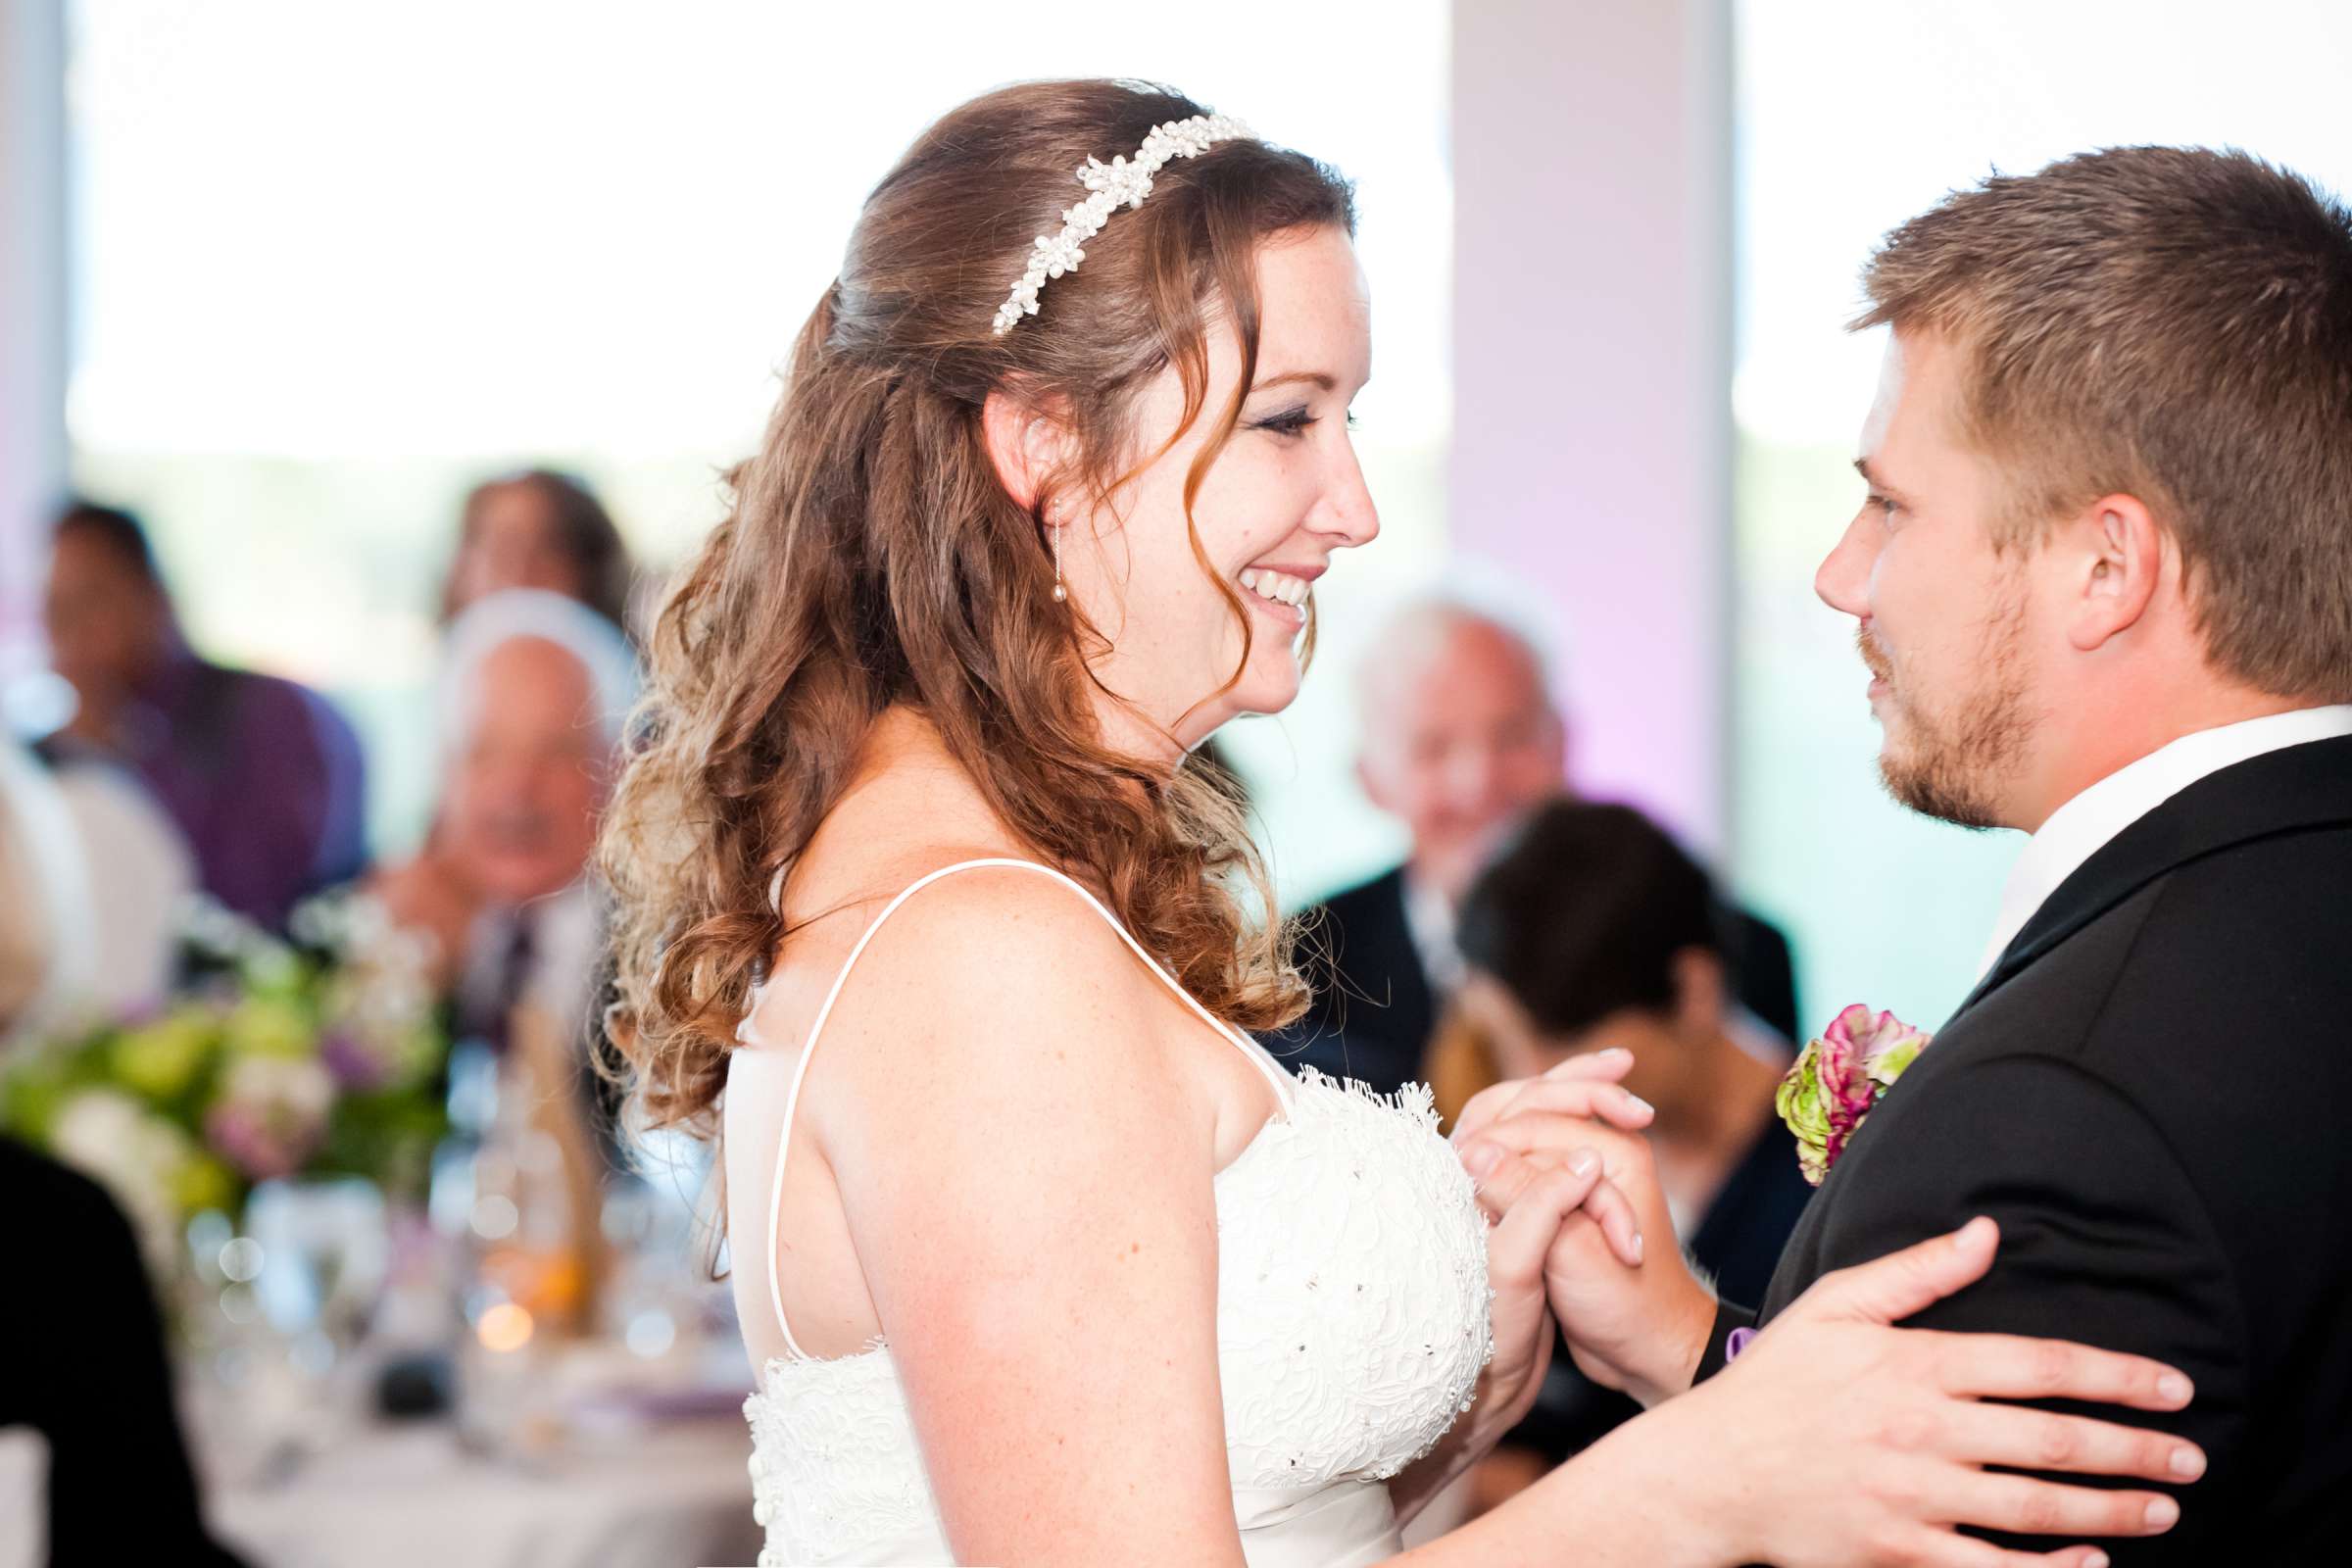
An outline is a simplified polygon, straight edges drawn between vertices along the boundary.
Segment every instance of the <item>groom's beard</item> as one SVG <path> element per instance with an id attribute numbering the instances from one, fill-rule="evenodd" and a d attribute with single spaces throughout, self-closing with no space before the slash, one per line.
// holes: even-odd
<path id="1" fill-rule="evenodd" d="M 1866 628 L 1857 629 L 1857 650 L 1874 674 L 1887 682 L 1887 699 L 1901 722 L 1899 740 L 1892 722 L 1879 760 L 1883 784 L 1898 803 L 1925 815 L 1975 830 L 2006 825 L 2001 805 L 2003 784 L 2022 760 L 2034 727 L 2021 650 L 2026 605 L 2023 589 L 1996 605 L 1984 623 L 1984 646 L 1977 665 L 1983 686 L 1945 714 L 1929 714 L 1894 680 L 1892 665 Z"/>

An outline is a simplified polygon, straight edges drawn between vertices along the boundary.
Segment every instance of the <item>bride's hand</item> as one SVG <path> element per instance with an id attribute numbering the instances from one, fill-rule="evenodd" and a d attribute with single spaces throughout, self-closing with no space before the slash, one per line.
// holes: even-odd
<path id="1" fill-rule="evenodd" d="M 1562 1235 L 1575 1225 L 1591 1229 L 1598 1246 L 1629 1265 L 1641 1257 L 1643 1245 L 1634 1207 L 1609 1179 L 1598 1154 L 1579 1159 L 1574 1152 L 1516 1172 L 1507 1198 L 1481 1191 L 1478 1200 L 1493 1228 L 1487 1247 L 1494 1350 L 1478 1381 L 1468 1419 L 1455 1424 L 1437 1447 L 1389 1485 L 1400 1522 L 1406 1520 L 1456 1476 L 1485 1454 L 1532 1409 L 1550 1362 L 1555 1335 L 1546 1296 L 1545 1263 Z M 1611 1125 L 1632 1131 L 1650 1122 L 1651 1107 L 1616 1084 L 1632 1058 L 1618 1052 L 1586 1058 L 1557 1092 L 1577 1109 L 1580 1128 Z"/>
<path id="2" fill-rule="evenodd" d="M 1598 1156 L 1603 1183 L 1599 1199 L 1568 1216 L 1545 1259 L 1549 1304 L 1582 1371 L 1597 1383 L 1652 1404 L 1687 1389 L 1713 1323 L 1715 1300 L 1683 1260 L 1645 1140 L 1631 1133 L 1631 1118 L 1605 1115 L 1597 1120 L 1592 1080 L 1620 1076 L 1632 1059 L 1619 1052 L 1570 1058 L 1540 1078 L 1504 1083 L 1482 1093 L 1465 1106 L 1454 1134 L 1457 1150 L 1479 1180 L 1481 1202 L 1497 1215 L 1546 1173 L 1588 1156 Z"/>
<path id="3" fill-rule="evenodd" d="M 2045 1555 L 2017 1553 L 1952 1533 L 1955 1524 L 2037 1536 L 2111 1538 L 2159 1535 L 2179 1519 L 2179 1504 L 2160 1492 L 2096 1490 L 1985 1468 L 1991 1466 L 2158 1480 L 2178 1486 L 2203 1473 L 2204 1456 L 2193 1445 L 2166 1434 L 1987 1400 L 2070 1399 L 2162 1411 L 2182 1408 L 2192 1392 L 2182 1374 L 2150 1360 L 2049 1340 L 1898 1329 L 1887 1326 L 1981 1278 L 1998 1243 L 1993 1222 L 1980 1218 L 1958 1232 L 1821 1279 L 1719 1376 L 1604 1441 L 1653 1444 L 1683 1477 L 1727 1561 L 1758 1560 L 1804 1568 L 1902 1562 L 1967 1568 L 2053 1561 L 2088 1568 L 2107 1559 L 2088 1545 Z"/>
<path id="4" fill-rule="evenodd" d="M 1553 1319 L 1546 1298 L 1546 1263 L 1563 1232 L 1572 1225 L 1590 1230 L 1595 1246 L 1628 1267 L 1641 1261 L 1645 1245 L 1637 1209 L 1611 1179 L 1598 1152 L 1589 1148 L 1570 1152 L 1539 1169 L 1529 1165 L 1512 1171 L 1507 1195 L 1481 1189 L 1481 1201 L 1494 1227 L 1488 1246 L 1494 1355 L 1482 1380 L 1478 1400 L 1487 1410 L 1479 1424 L 1497 1437 L 1526 1414 L 1539 1392 L 1553 1350 Z M 1561 1110 L 1632 1133 L 1649 1124 L 1651 1107 L 1617 1085 L 1633 1059 L 1622 1052 L 1574 1058 L 1555 1071 L 1550 1098 Z M 1474 1127 L 1475 1101 L 1464 1111 L 1463 1125 Z"/>

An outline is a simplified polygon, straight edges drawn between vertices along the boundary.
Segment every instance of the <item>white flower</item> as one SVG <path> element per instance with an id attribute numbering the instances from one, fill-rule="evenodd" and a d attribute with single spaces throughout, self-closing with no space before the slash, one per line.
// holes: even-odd
<path id="1" fill-rule="evenodd" d="M 222 1102 L 284 1115 L 304 1124 L 322 1122 L 333 1104 L 335 1090 L 331 1073 L 315 1057 L 294 1058 L 264 1055 L 246 1055 L 233 1058 L 222 1081 Z"/>

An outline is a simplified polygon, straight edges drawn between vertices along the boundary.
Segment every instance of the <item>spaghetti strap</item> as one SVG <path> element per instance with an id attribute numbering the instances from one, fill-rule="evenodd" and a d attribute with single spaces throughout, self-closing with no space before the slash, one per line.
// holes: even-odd
<path id="1" fill-rule="evenodd" d="M 781 1299 L 780 1272 L 772 1251 L 798 1101 L 822 1029 L 857 961 L 882 925 L 907 899 L 931 883 L 956 872 L 982 867 L 1022 867 L 1045 874 L 1072 889 L 1110 925 L 1125 944 L 1189 1008 L 1244 1054 L 1268 1081 L 1286 1114 L 1294 1103 L 1290 1078 L 1261 1048 L 1215 1017 L 1184 989 L 1087 888 L 1060 870 L 1026 858 L 991 857 L 968 859 L 931 870 L 896 894 L 864 930 L 843 963 L 812 1021 L 790 1080 L 772 1181 L 766 1232 L 771 1250 L 766 1270 L 772 1307 L 788 1350 L 794 1359 L 810 1360 L 792 1334 Z M 756 991 L 745 1021 L 759 1004 Z M 780 873 L 771 898 L 780 892 Z"/>

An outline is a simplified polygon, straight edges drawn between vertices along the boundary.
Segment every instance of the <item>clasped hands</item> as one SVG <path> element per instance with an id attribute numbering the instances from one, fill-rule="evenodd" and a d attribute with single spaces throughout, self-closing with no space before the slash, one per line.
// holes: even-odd
<path id="1" fill-rule="evenodd" d="M 1463 1109 L 1450 1137 L 1496 1230 L 1491 1246 L 1499 1356 L 1541 1292 L 1540 1330 L 1557 1319 L 1580 1370 L 1595 1382 L 1652 1404 L 1688 1388 L 1712 1327 L 1716 1299 L 1684 1261 L 1642 1131 L 1652 1121 L 1652 1108 L 1619 1083 L 1634 1062 L 1630 1053 L 1615 1050 L 1569 1058 L 1541 1077 L 1500 1083 L 1476 1095 Z M 1556 1228 L 1536 1252 L 1537 1236 L 1510 1233 L 1515 1222 L 1532 1233 L 1556 1216 Z"/>

